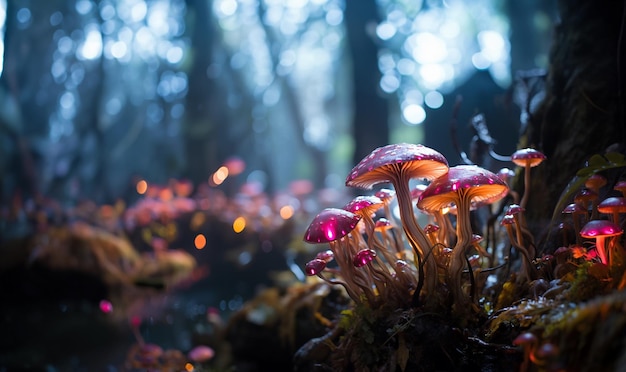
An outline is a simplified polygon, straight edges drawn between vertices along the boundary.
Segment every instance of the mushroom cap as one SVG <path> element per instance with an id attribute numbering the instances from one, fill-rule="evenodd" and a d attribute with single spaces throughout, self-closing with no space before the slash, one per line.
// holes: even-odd
<path id="1" fill-rule="evenodd" d="M 585 182 L 585 187 L 595 190 L 596 190 L 607 184 L 607 178 L 597 173 L 593 173 Z"/>
<path id="2" fill-rule="evenodd" d="M 381 217 L 376 221 L 375 226 L 376 231 L 379 231 L 391 229 L 393 227 L 390 221 L 387 219 L 383 217 Z"/>
<path id="3" fill-rule="evenodd" d="M 502 218 L 500 224 L 501 226 L 512 225 L 516 223 L 514 215 L 510 214 L 505 214 Z"/>
<path id="4" fill-rule="evenodd" d="M 396 194 L 394 190 L 386 188 L 379 189 L 381 190 L 376 191 L 374 195 L 379 198 L 385 203 L 389 203 L 392 201 Z"/>
<path id="5" fill-rule="evenodd" d="M 333 260 L 334 258 L 334 254 L 332 250 L 324 250 L 326 251 L 318 252 L 315 258 L 318 259 L 320 259 L 326 262 L 327 263 Z"/>
<path id="6" fill-rule="evenodd" d="M 306 231 L 304 237 L 304 241 L 311 243 L 328 243 L 339 239 L 347 235 L 354 229 L 362 217 L 346 210 L 335 208 L 326 208 L 316 215 Z"/>
<path id="7" fill-rule="evenodd" d="M 515 164 L 522 167 L 528 166 L 533 167 L 537 166 L 545 160 L 546 156 L 541 152 L 537 150 L 530 148 L 525 148 L 515 151 L 511 156 L 511 161 Z"/>
<path id="8" fill-rule="evenodd" d="M 610 221 L 606 220 L 591 220 L 584 225 L 580 232 L 580 235 L 585 238 L 608 237 L 620 235 L 624 232 L 623 231 L 620 226 Z"/>
<path id="9" fill-rule="evenodd" d="M 427 224 L 424 228 L 424 232 L 427 234 L 434 233 L 440 230 L 440 228 L 438 225 L 434 224 Z"/>
<path id="10" fill-rule="evenodd" d="M 418 208 L 431 212 L 439 210 L 445 207 L 453 206 L 457 204 L 459 199 L 459 193 L 464 190 L 472 203 L 477 203 L 481 204 L 494 202 L 505 196 L 508 192 L 508 186 L 502 179 L 495 174 L 481 167 L 473 165 L 459 165 L 449 168 L 448 173 L 434 180 L 424 191 L 420 196 L 417 203 Z"/>
<path id="11" fill-rule="evenodd" d="M 525 210 L 524 208 L 517 204 L 510 204 L 507 209 L 506 214 L 515 215 L 519 214 L 524 212 Z"/>
<path id="12" fill-rule="evenodd" d="M 598 204 L 597 208 L 598 212 L 606 214 L 611 214 L 615 212 L 620 213 L 626 213 L 626 198 L 622 197 L 608 197 Z"/>
<path id="13" fill-rule="evenodd" d="M 446 173 L 448 169 L 448 162 L 442 154 L 433 149 L 420 144 L 398 143 L 377 148 L 359 162 L 350 172 L 345 182 L 346 186 L 370 189 L 376 184 L 391 182 L 399 177 L 404 177 L 408 180 L 412 178 L 423 178 L 429 180 L 434 179 Z"/>
<path id="14" fill-rule="evenodd" d="M 578 214 L 587 213 L 587 210 L 577 203 L 569 203 L 562 211 L 563 214 Z"/>
<path id="15" fill-rule="evenodd" d="M 497 174 L 501 179 L 507 183 L 515 176 L 515 172 L 512 170 L 506 167 L 502 167 L 497 173 Z"/>
<path id="16" fill-rule="evenodd" d="M 375 196 L 357 196 L 344 206 L 343 210 L 344 209 L 353 213 L 357 214 L 370 215 L 375 213 L 379 209 L 383 207 L 384 205 L 383 201 L 379 198 Z"/>
<path id="17" fill-rule="evenodd" d="M 319 258 L 314 258 L 305 264 L 305 274 L 308 276 L 312 276 L 317 275 L 323 271 L 326 267 L 327 263 L 328 262 L 323 259 Z"/>
<path id="18" fill-rule="evenodd" d="M 582 188 L 574 197 L 574 201 L 577 203 L 583 203 L 583 204 L 594 199 L 598 197 L 598 194 L 593 190 L 586 188 Z"/>
<path id="19" fill-rule="evenodd" d="M 353 265 L 356 267 L 362 267 L 369 263 L 370 262 L 375 258 L 377 254 L 374 250 L 368 248 L 364 248 L 364 249 L 359 250 L 355 255 L 353 259 Z"/>

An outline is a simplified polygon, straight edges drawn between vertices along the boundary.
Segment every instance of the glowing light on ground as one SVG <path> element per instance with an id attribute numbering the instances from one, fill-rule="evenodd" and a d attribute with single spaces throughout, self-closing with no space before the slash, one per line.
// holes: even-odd
<path id="1" fill-rule="evenodd" d="M 138 194 L 142 195 L 146 193 L 148 187 L 148 183 L 144 180 L 141 180 L 137 182 L 136 186 L 136 190 Z"/>
<path id="2" fill-rule="evenodd" d="M 206 246 L 207 241 L 205 236 L 202 234 L 197 234 L 194 240 L 194 245 L 196 249 L 200 250 L 205 248 Z"/>
<path id="3" fill-rule="evenodd" d="M 245 218 L 240 216 L 235 219 L 232 226 L 233 226 L 233 231 L 236 233 L 240 233 L 244 230 L 246 226 L 246 222 Z"/>

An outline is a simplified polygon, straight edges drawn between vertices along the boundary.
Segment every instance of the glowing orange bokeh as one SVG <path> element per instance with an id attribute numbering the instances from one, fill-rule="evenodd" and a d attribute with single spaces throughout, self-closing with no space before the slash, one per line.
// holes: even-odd
<path id="1" fill-rule="evenodd" d="M 147 181 L 143 180 L 139 180 L 136 185 L 136 189 L 137 193 L 141 195 L 145 194 L 148 188 L 148 184 Z"/>
<path id="2" fill-rule="evenodd" d="M 196 249 L 200 250 L 205 248 L 206 246 L 207 241 L 205 236 L 202 234 L 197 234 L 194 240 L 194 245 Z"/>

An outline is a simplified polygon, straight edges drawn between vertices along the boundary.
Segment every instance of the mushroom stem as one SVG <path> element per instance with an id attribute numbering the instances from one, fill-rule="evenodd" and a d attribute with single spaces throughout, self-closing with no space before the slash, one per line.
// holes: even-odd
<path id="1" fill-rule="evenodd" d="M 467 299 L 462 290 L 462 283 L 461 278 L 464 265 L 467 261 L 466 255 L 467 249 L 471 246 L 472 232 L 470 220 L 470 205 L 471 199 L 466 196 L 468 193 L 463 188 L 459 193 L 457 208 L 457 216 L 456 227 L 457 241 L 453 249 L 448 272 L 452 293 L 454 298 L 454 302 L 459 312 L 467 303 Z M 470 276 L 472 270 L 470 266 Z"/>
<path id="2" fill-rule="evenodd" d="M 603 236 L 597 236 L 596 239 L 596 250 L 600 258 L 602 263 L 608 266 L 609 262 L 609 259 L 607 255 L 606 247 L 605 242 L 606 244 L 606 238 Z"/>
<path id="3" fill-rule="evenodd" d="M 432 252 L 432 248 L 426 235 L 418 224 L 416 220 L 411 201 L 411 197 L 408 182 L 398 182 L 398 180 L 394 180 L 393 185 L 396 191 L 396 196 L 399 207 L 402 225 L 410 245 L 413 250 L 418 262 L 419 276 L 419 286 L 425 285 L 427 293 L 432 294 L 436 288 L 438 276 L 437 273 L 437 265 Z M 425 275 L 421 260 L 425 260 L 423 265 L 426 266 Z M 414 296 L 419 296 L 418 290 Z"/>
<path id="4" fill-rule="evenodd" d="M 530 188 L 530 174 L 531 168 L 530 161 L 527 161 L 527 162 L 524 168 L 524 191 L 519 205 L 523 208 L 525 208 L 528 201 Z"/>

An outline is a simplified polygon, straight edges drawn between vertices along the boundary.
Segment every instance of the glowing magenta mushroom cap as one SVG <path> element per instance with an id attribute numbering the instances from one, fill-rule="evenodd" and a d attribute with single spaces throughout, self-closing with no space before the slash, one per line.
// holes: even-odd
<path id="1" fill-rule="evenodd" d="M 304 236 L 304 241 L 311 243 L 328 243 L 339 239 L 347 235 L 354 229 L 361 218 L 360 216 L 346 210 L 335 208 L 326 208 L 319 213 L 313 220 L 307 229 Z"/>
<path id="2" fill-rule="evenodd" d="M 458 204 L 459 195 L 463 190 L 472 203 L 477 203 L 494 202 L 500 199 L 506 195 L 508 191 L 508 186 L 502 179 L 495 174 L 483 168 L 473 165 L 458 165 L 449 169 L 448 173 L 436 179 L 427 187 L 419 198 L 417 204 L 418 208 L 431 212 Z"/>
<path id="3" fill-rule="evenodd" d="M 325 268 L 327 263 L 328 262 L 324 260 L 319 258 L 316 258 L 306 263 L 305 268 L 305 274 L 308 276 L 312 276 L 317 275 L 322 272 Z"/>
<path id="4" fill-rule="evenodd" d="M 346 186 L 370 189 L 377 184 L 391 182 L 391 180 L 399 177 L 398 174 L 402 173 L 407 179 L 414 178 L 422 178 L 430 180 L 438 177 L 446 173 L 448 169 L 448 163 L 445 157 L 440 153 L 435 150 L 420 144 L 413 144 L 401 143 L 388 145 L 375 149 L 366 157 L 361 160 L 351 171 L 346 180 Z"/>
<path id="5" fill-rule="evenodd" d="M 366 215 L 370 215 L 374 213 L 379 209 L 383 207 L 384 205 L 383 201 L 379 198 L 375 196 L 357 196 L 342 208 L 355 214 L 362 213 Z"/>
<path id="6" fill-rule="evenodd" d="M 353 260 L 353 263 L 355 267 L 361 267 L 372 261 L 376 256 L 376 252 L 375 251 L 371 249 L 365 248 L 366 249 L 359 250 L 356 254 Z"/>
<path id="7" fill-rule="evenodd" d="M 580 232 L 580 235 L 585 238 L 609 237 L 614 236 L 621 235 L 623 231 L 620 226 L 610 221 L 606 220 L 592 220 L 587 222 Z"/>
<path id="8" fill-rule="evenodd" d="M 527 166 L 532 167 L 538 166 L 541 163 L 547 158 L 542 152 L 531 148 L 524 148 L 514 152 L 511 157 L 511 161 L 517 165 L 523 167 Z"/>

